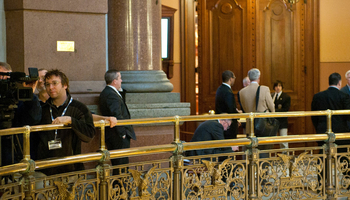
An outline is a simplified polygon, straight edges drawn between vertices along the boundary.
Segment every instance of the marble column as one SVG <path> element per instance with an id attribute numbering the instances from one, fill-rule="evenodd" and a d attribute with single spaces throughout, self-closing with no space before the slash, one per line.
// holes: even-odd
<path id="1" fill-rule="evenodd" d="M 126 98 L 126 102 L 129 108 L 132 119 L 139 118 L 148 118 L 161 117 L 190 114 L 190 103 L 180 103 L 180 94 L 176 93 L 171 93 L 173 86 L 162 69 L 161 60 L 161 0 L 108 0 L 108 7 L 108 68 L 121 71 L 122 81 L 122 88 L 127 90 Z M 137 137 L 136 141 L 131 140 L 131 147 L 165 144 L 170 144 L 174 139 L 174 127 L 172 124 L 160 125 L 133 126 Z M 164 154 L 130 158 L 130 162 L 144 161 L 154 159 L 160 159 L 167 158 L 172 155 L 171 154 Z"/>
<path id="2" fill-rule="evenodd" d="M 108 49 L 109 69 L 117 69 L 121 71 L 140 70 L 161 70 L 161 0 L 117 0 L 108 0 Z"/>

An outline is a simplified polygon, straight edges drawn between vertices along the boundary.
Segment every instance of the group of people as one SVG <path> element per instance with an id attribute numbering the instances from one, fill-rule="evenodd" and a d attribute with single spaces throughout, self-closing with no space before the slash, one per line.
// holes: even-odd
<path id="1" fill-rule="evenodd" d="M 217 88 L 215 99 L 215 113 L 218 114 L 225 114 L 223 113 L 231 114 L 255 112 L 285 112 L 289 110 L 291 99 L 289 95 L 283 92 L 283 82 L 277 80 L 274 84 L 275 93 L 270 93 L 269 87 L 265 86 L 259 86 L 260 78 L 260 70 L 256 68 L 253 68 L 248 71 L 248 76 L 243 79 L 243 87 L 238 93 L 238 99 L 241 109 L 240 111 L 236 105 L 236 101 L 234 93 L 232 91 L 236 78 L 233 72 L 229 70 L 224 71 L 222 74 L 222 84 Z M 235 119 L 228 119 L 224 120 L 204 121 L 196 130 L 192 139 L 191 142 L 198 141 L 215 140 L 228 139 L 233 139 L 237 138 L 238 128 L 241 124 Z M 288 123 L 287 118 L 277 118 L 280 123 L 279 132 L 281 136 L 287 135 Z M 199 151 L 193 151 L 190 155 L 202 155 L 209 154 L 202 150 L 201 150 Z M 269 145 L 262 146 L 259 146 L 260 149 L 268 149 L 273 148 Z M 211 150 L 210 152 L 223 153 L 219 148 L 215 150 Z M 288 143 L 283 143 L 280 148 L 288 148 Z M 238 146 L 233 146 L 231 151 L 238 151 Z M 257 94 L 258 87 L 260 87 L 260 92 Z M 258 104 L 256 100 L 258 94 Z M 215 127 L 215 131 L 208 131 L 209 130 L 213 130 Z M 250 126 L 248 123 L 246 127 Z M 202 131 L 204 128 L 206 131 Z"/>
<path id="2" fill-rule="evenodd" d="M 115 126 L 118 119 L 130 119 L 130 114 L 125 102 L 125 92 L 121 87 L 122 80 L 120 72 L 116 70 L 110 70 L 105 73 L 105 80 L 107 85 L 101 93 L 99 99 L 102 116 L 91 113 L 87 106 L 77 100 L 73 99 L 69 91 L 69 78 L 61 71 L 56 69 L 48 71 L 40 68 L 39 73 L 39 80 L 25 85 L 32 88 L 36 94 L 31 101 L 18 102 L 18 107 L 14 114 L 14 118 L 12 123 L 13 127 L 18 127 L 26 125 L 49 124 L 63 124 L 71 126 L 71 129 L 66 129 L 31 133 L 31 158 L 35 160 L 47 159 L 48 158 L 76 155 L 81 153 L 81 142 L 87 142 L 91 141 L 95 134 L 94 121 L 101 120 L 106 120 L 110 122 L 110 127 L 106 127 L 106 145 L 109 150 L 128 148 L 130 147 L 130 139 L 136 140 L 136 136 L 132 126 Z M 2 165 L 9 165 L 20 161 L 24 157 L 21 150 L 22 140 L 20 134 L 18 138 L 14 140 L 10 137 L 2 137 Z M 83 169 L 83 163 L 41 170 L 44 174 L 48 175 L 73 171 Z M 11 65 L 0 61 L 0 72 L 12 72 Z M 128 163 L 128 158 L 112 159 L 112 165 L 124 164 Z M 0 79 L 8 79 L 9 76 L 0 75 Z M 11 157 L 13 149 L 15 156 Z"/>
<path id="3" fill-rule="evenodd" d="M 228 70 L 222 73 L 222 83 L 216 91 L 215 104 L 215 108 L 216 114 L 228 113 L 269 112 L 285 112 L 289 111 L 291 104 L 291 98 L 287 93 L 283 92 L 283 82 L 278 80 L 273 85 L 274 91 L 272 94 L 268 86 L 259 85 L 261 75 L 259 69 L 253 68 L 248 71 L 248 76 L 243 79 L 243 87 L 237 94 L 241 110 L 236 107 L 236 100 L 231 88 L 234 84 L 236 78 L 233 72 Z M 346 72 L 345 77 L 348 83 L 343 87 L 340 73 L 332 73 L 329 77 L 329 88 L 314 95 L 311 107 L 311 111 L 328 110 L 346 110 L 350 109 L 350 70 Z M 237 138 L 238 128 L 240 124 L 236 119 L 227 119 L 223 120 L 215 120 L 203 122 L 196 130 L 191 142 L 200 141 L 231 139 Z M 335 133 L 350 132 L 350 115 L 332 115 L 332 131 Z M 313 116 L 312 121 L 317 133 L 326 133 L 327 129 L 327 116 Z M 277 119 L 279 122 L 279 136 L 288 136 L 288 118 L 282 117 Z M 203 155 L 217 153 L 223 153 L 228 151 L 220 151 L 221 149 L 206 149 L 193 151 L 187 155 Z M 271 144 L 257 147 L 262 150 L 274 148 Z M 349 140 L 340 140 L 335 143 L 341 145 L 349 144 Z M 280 147 L 283 149 L 288 149 L 288 143 L 281 143 Z M 346 148 L 338 149 L 338 152 L 345 152 Z M 239 147 L 232 147 L 232 151 L 237 151 Z M 319 147 L 325 143 L 321 141 Z M 246 127 L 251 127 L 248 123 Z M 259 94 L 257 92 L 259 87 Z"/>
<path id="4" fill-rule="evenodd" d="M 122 80 L 120 72 L 116 70 L 110 70 L 105 73 L 106 86 L 101 93 L 99 99 L 100 108 L 102 116 L 91 113 L 84 104 L 72 98 L 69 92 L 69 80 L 63 72 L 56 69 L 52 70 L 38 69 L 39 80 L 24 85 L 32 88 L 35 95 L 31 101 L 19 102 L 12 124 L 14 128 L 26 125 L 49 124 L 63 124 L 70 125 L 71 129 L 31 133 L 31 157 L 35 160 L 57 157 L 76 155 L 81 153 L 81 142 L 90 142 L 95 135 L 94 120 L 108 120 L 111 124 L 106 129 L 106 145 L 109 150 L 129 148 L 131 139 L 136 140 L 136 135 L 132 126 L 115 126 L 118 119 L 130 119 L 130 114 L 125 101 L 125 90 L 121 88 Z M 222 83 L 216 91 L 215 102 L 215 114 L 232 113 L 265 112 L 285 112 L 290 109 L 291 99 L 289 95 L 283 91 L 283 82 L 277 80 L 273 86 L 275 92 L 271 93 L 269 87 L 260 85 L 260 71 L 256 67 L 248 71 L 248 76 L 243 79 L 243 87 L 237 94 L 241 110 L 236 105 L 236 100 L 232 90 L 236 77 L 232 71 L 227 70 L 222 73 Z M 329 76 L 329 88 L 325 91 L 315 94 L 311 106 L 312 110 L 337 110 L 350 109 L 350 70 L 345 74 L 348 84 L 341 89 L 341 77 L 338 73 L 334 73 Z M 204 122 L 197 128 L 191 141 L 200 141 L 230 139 L 237 138 L 238 128 L 241 124 L 235 119 L 218 119 Z M 20 134 L 14 141 L 11 137 L 3 136 L 1 141 L 2 155 L 2 165 L 8 165 L 21 160 L 23 156 L 21 151 L 22 139 Z M 350 115 L 334 115 L 332 119 L 332 129 L 334 133 L 349 132 Z M 53 168 L 42 171 L 47 175 L 84 169 L 82 163 Z M 208 149 L 191 151 L 186 155 L 202 155 L 227 152 L 238 151 L 238 147 L 217 149 Z M 327 120 L 325 116 L 314 116 L 312 121 L 317 133 L 325 133 L 327 129 Z M 288 118 L 277 118 L 280 124 L 279 129 L 280 136 L 286 136 L 288 132 Z M 0 61 L 0 72 L 12 72 L 11 65 Z M 128 157 L 112 160 L 112 165 L 128 164 Z M 280 148 L 288 148 L 288 143 L 282 143 Z M 269 149 L 273 146 L 259 146 L 260 149 Z M 0 79 L 6 79 L 10 76 L 0 75 Z M 348 141 L 341 141 L 336 144 L 344 144 Z M 13 148 L 16 156 L 11 157 Z M 248 123 L 246 127 L 251 127 Z"/>

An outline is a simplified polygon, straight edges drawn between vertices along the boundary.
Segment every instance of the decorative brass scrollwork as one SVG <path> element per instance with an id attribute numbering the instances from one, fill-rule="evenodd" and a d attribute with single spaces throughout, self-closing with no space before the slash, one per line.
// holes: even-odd
<path id="1" fill-rule="evenodd" d="M 67 200 L 74 200 L 75 198 L 75 193 L 77 186 L 77 185 L 82 178 L 81 176 L 73 185 L 71 191 L 68 190 L 68 184 L 60 181 L 54 181 L 54 183 L 57 187 L 58 191 L 58 196 L 59 194 L 60 199 Z"/>
<path id="2" fill-rule="evenodd" d="M 215 185 L 219 185 L 219 184 L 223 183 L 221 179 L 222 177 L 221 172 L 223 168 L 231 159 L 232 158 L 229 158 L 225 160 L 218 166 L 218 169 L 215 169 L 215 166 L 216 164 L 210 161 L 204 160 L 201 161 L 206 165 L 206 166 L 212 178 L 212 182 L 211 184 L 215 186 Z"/>
<path id="3" fill-rule="evenodd" d="M 150 193 L 146 190 L 148 189 L 149 179 L 151 178 L 151 174 L 152 174 L 156 167 L 157 166 L 153 166 L 143 177 L 142 172 L 136 171 L 138 170 L 129 169 L 129 171 L 132 175 L 135 181 L 139 191 L 139 194 L 141 198 L 145 197 L 149 197 L 150 195 Z"/>

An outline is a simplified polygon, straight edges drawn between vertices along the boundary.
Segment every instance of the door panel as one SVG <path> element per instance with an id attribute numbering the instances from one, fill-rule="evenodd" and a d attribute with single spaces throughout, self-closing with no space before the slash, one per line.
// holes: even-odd
<path id="1" fill-rule="evenodd" d="M 299 84 L 304 82 L 305 77 L 302 72 L 300 59 L 301 53 L 301 40 L 303 40 L 303 34 L 301 34 L 301 25 L 300 20 L 304 20 L 301 12 L 303 4 L 299 3 L 290 8 L 290 6 L 279 0 L 261 0 L 257 8 L 258 10 L 258 21 L 257 26 L 259 26 L 257 36 L 259 39 L 256 45 L 259 53 L 257 55 L 259 61 L 256 66 L 261 70 L 261 83 L 270 87 L 271 91 L 273 91 L 273 83 L 277 80 L 284 82 L 284 87 L 283 91 L 287 93 L 291 96 L 291 106 L 290 111 L 305 110 L 305 96 L 302 89 L 303 85 Z M 305 126 L 305 118 L 289 118 L 289 134 L 300 134 L 303 130 Z"/>
<path id="2" fill-rule="evenodd" d="M 215 96 L 216 90 L 221 83 L 221 75 L 224 70 L 230 70 L 234 72 L 237 78 L 232 91 L 236 94 L 243 87 L 242 81 L 252 67 L 258 67 L 261 72 L 261 79 L 260 84 L 270 86 L 271 92 L 274 81 L 279 80 L 284 81 L 284 89 L 291 97 L 291 106 L 290 111 L 301 111 L 310 108 L 309 103 L 318 87 L 308 84 L 306 77 L 312 75 L 312 79 L 318 79 L 318 61 L 312 60 L 319 57 L 319 45 L 311 37 L 318 37 L 318 1 L 312 0 L 305 2 L 301 1 L 293 5 L 287 4 L 280 0 L 198 0 L 198 19 L 199 41 L 198 45 L 199 75 L 199 114 L 207 113 L 211 109 L 215 110 Z M 304 118 L 289 118 L 289 134 L 302 134 L 307 129 Z M 310 57 L 310 62 L 304 59 Z M 308 32 L 308 38 L 304 34 Z M 308 22 L 307 27 L 304 22 Z"/>
<path id="3" fill-rule="evenodd" d="M 199 114 L 206 113 L 210 110 L 215 108 L 215 96 L 216 90 L 222 82 L 221 75 L 224 70 L 232 70 L 238 78 L 233 90 L 237 91 L 243 87 L 242 81 L 244 61 L 244 48 L 245 44 L 244 39 L 246 21 L 245 20 L 246 1 L 225 0 L 217 1 L 207 0 L 209 1 L 200 1 L 198 11 L 203 14 L 199 21 L 200 26 L 199 31 L 199 71 L 200 79 L 199 83 L 200 87 L 199 106 Z"/>

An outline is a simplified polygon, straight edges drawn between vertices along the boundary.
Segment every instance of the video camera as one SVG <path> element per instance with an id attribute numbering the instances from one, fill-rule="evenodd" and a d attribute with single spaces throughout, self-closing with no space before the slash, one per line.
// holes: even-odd
<path id="1" fill-rule="evenodd" d="M 34 82 L 38 80 L 38 68 L 29 68 L 29 77 L 23 72 L 0 72 L 0 76 L 4 77 L 0 81 L 0 129 L 9 128 L 11 127 L 11 123 L 14 116 L 14 109 L 17 108 L 18 101 L 28 101 L 32 100 L 33 96 L 33 89 L 30 87 L 25 87 L 23 83 L 29 84 Z"/>

